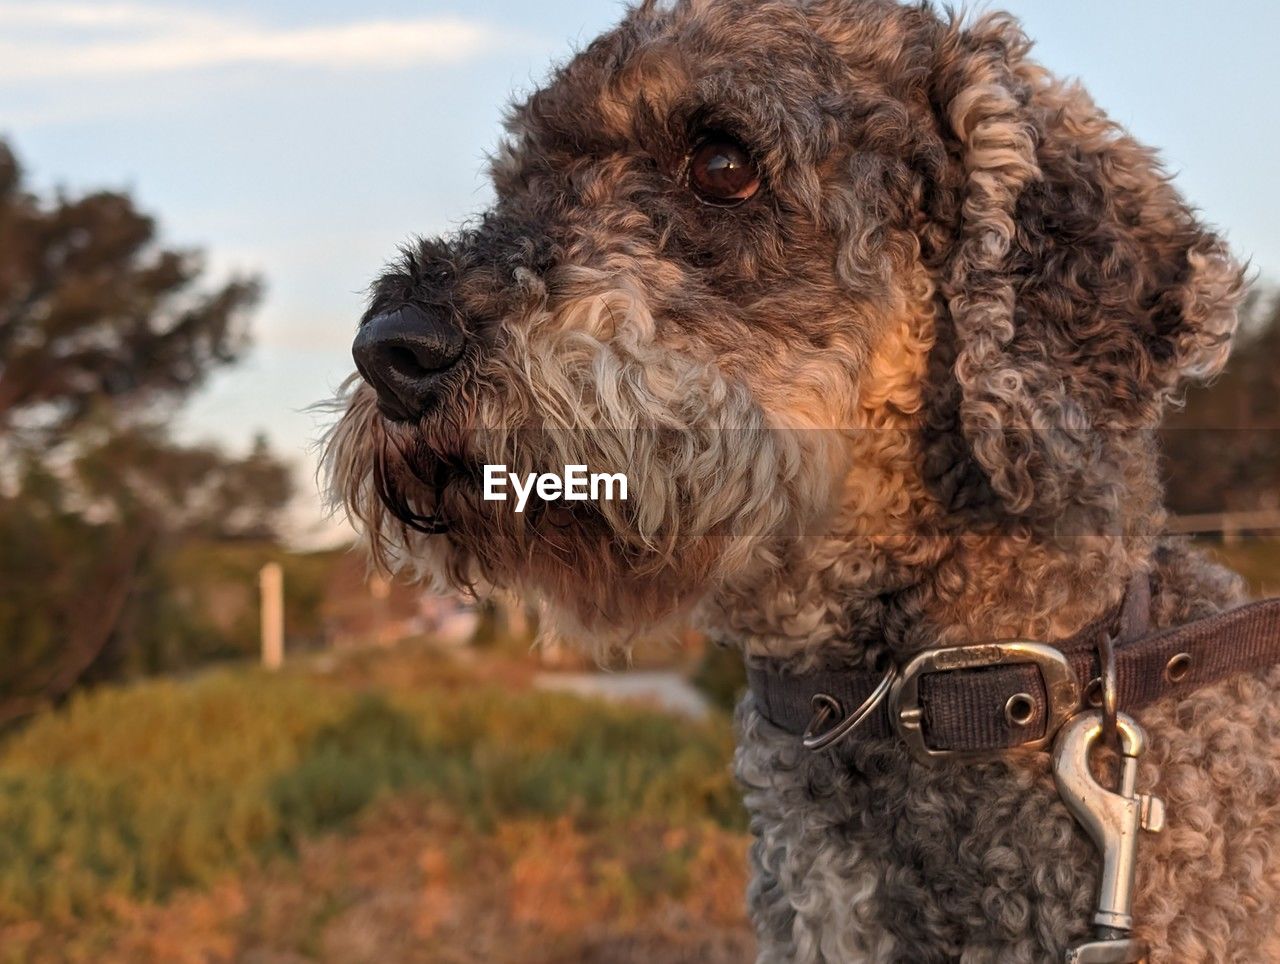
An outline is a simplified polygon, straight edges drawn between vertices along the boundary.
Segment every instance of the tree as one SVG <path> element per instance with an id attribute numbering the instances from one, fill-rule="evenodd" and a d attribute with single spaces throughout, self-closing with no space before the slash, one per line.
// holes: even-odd
<path id="1" fill-rule="evenodd" d="M 0 649 L 6 657 L 0 667 L 0 725 L 25 715 L 70 691 L 101 655 L 124 614 L 155 531 L 148 523 L 132 528 L 94 524 L 67 507 L 62 483 L 36 462 L 25 463 L 17 493 L 0 501 L 0 600 Z"/>
<path id="2" fill-rule="evenodd" d="M 278 536 L 276 521 L 279 511 L 292 495 L 292 481 L 288 468 L 271 454 L 265 437 L 258 434 L 247 457 L 237 459 L 210 445 L 181 446 L 174 443 L 161 428 L 151 425 L 122 429 L 83 449 L 74 466 L 75 487 L 81 501 L 97 518 L 128 527 L 150 520 L 171 538 L 240 539 L 272 540 Z"/>
<path id="3" fill-rule="evenodd" d="M 1183 408 L 1168 418 L 1161 433 L 1170 508 L 1178 514 L 1274 508 L 1280 501 L 1280 299 L 1260 290 L 1247 301 L 1234 350 L 1224 373 L 1211 384 L 1190 389 Z"/>
<path id="4" fill-rule="evenodd" d="M 42 199 L 27 191 L 12 151 L 0 140 L 0 588 L 0 725 L 61 698 L 84 680 L 180 665 L 219 648 L 170 574 L 174 551 L 190 539 L 275 539 L 278 514 L 291 495 L 290 473 L 259 437 L 247 457 L 235 458 L 210 445 L 178 445 L 166 430 L 180 402 L 215 368 L 234 363 L 248 344 L 244 319 L 260 293 L 256 279 L 238 278 L 215 288 L 205 285 L 200 253 L 159 246 L 156 224 L 123 193 L 102 192 Z"/>
<path id="5" fill-rule="evenodd" d="M 35 430 L 50 435 L 66 432 L 103 404 L 118 413 L 168 395 L 186 395 L 213 368 L 234 362 L 247 343 L 241 321 L 260 293 L 256 279 L 238 278 L 210 291 L 199 288 L 203 261 L 197 253 L 157 246 L 155 220 L 137 210 L 128 194 L 100 192 L 42 200 L 23 189 L 21 169 L 10 148 L 0 140 L 0 428 Z"/>

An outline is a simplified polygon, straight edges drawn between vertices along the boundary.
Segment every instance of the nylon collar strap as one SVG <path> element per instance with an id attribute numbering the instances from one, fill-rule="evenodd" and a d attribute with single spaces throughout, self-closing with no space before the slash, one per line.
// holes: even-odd
<path id="1" fill-rule="evenodd" d="M 1114 644 L 1114 679 L 1119 708 L 1131 712 L 1168 697 L 1184 695 L 1221 679 L 1280 663 L 1280 598 L 1252 603 L 1157 632 L 1148 632 L 1149 582 L 1145 575 L 1131 583 L 1120 613 L 1096 622 L 1069 639 L 1049 645 L 1030 641 L 1002 641 L 928 651 L 897 670 L 820 670 L 792 675 L 777 660 L 748 664 L 748 681 L 758 711 L 778 728 L 824 746 L 822 736 L 838 734 L 839 741 L 881 740 L 897 734 L 919 760 L 931 763 L 946 757 L 985 757 L 1013 750 L 1045 748 L 1065 720 L 1087 704 L 1097 705 L 1102 674 L 1099 653 L 1109 634 Z"/>

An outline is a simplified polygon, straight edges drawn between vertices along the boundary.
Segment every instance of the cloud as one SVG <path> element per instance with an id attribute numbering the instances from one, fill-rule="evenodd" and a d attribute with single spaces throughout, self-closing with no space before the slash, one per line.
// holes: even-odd
<path id="1" fill-rule="evenodd" d="M 449 65 L 520 42 L 518 37 L 482 22 L 447 16 L 353 21 L 315 26 L 270 26 L 256 21 L 200 11 L 136 4 L 0 3 L 0 80 L 156 75 L 184 71 L 246 65 L 277 65 L 332 69 L 389 69 L 422 64 Z"/>

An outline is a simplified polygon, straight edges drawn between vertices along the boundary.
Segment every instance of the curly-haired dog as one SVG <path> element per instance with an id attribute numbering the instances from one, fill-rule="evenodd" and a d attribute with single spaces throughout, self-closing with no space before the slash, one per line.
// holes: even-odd
<path id="1" fill-rule="evenodd" d="M 759 666 L 867 668 L 886 655 L 900 663 L 923 649 L 1012 636 L 1058 642 L 1116 609 L 1133 574 L 1150 572 L 1152 626 L 1172 626 L 1241 601 L 1241 580 L 1166 539 L 1153 430 L 1180 387 L 1224 365 L 1242 288 L 1241 270 L 1170 185 L 1154 154 L 1105 117 L 1080 87 L 1056 80 L 1035 63 L 1017 23 L 999 14 L 967 22 L 889 0 L 684 0 L 640 5 L 510 113 L 508 136 L 491 163 L 497 201 L 482 219 L 452 237 L 418 243 L 378 280 L 355 346 L 359 367 L 327 449 L 331 484 L 384 564 L 466 587 L 503 586 L 538 594 L 565 629 L 609 645 L 691 613 Z M 750 899 L 764 961 L 1047 961 L 1088 931 L 1099 855 L 1056 796 L 1043 754 L 925 768 L 891 738 L 810 754 L 745 699 L 737 764 L 756 836 Z M 1169 827 L 1141 849 L 1135 917 L 1156 962 L 1280 960 L 1280 674 L 1242 674 L 1140 714 L 1152 740 L 1138 782 L 1165 797 Z M 480 497 L 485 463 L 522 473 L 578 464 L 630 474 L 628 501 L 532 502 L 525 512 Z"/>

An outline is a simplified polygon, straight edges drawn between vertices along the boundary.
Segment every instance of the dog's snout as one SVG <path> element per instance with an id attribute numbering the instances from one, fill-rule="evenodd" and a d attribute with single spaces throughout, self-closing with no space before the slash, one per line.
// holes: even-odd
<path id="1" fill-rule="evenodd" d="M 385 416 L 398 420 L 410 420 L 425 414 L 438 399 L 442 378 L 461 358 L 465 345 L 464 335 L 446 314 L 433 312 L 414 305 L 407 305 L 370 318 L 360 327 L 352 347 L 355 363 L 362 376 L 376 391 L 380 408 Z"/>

